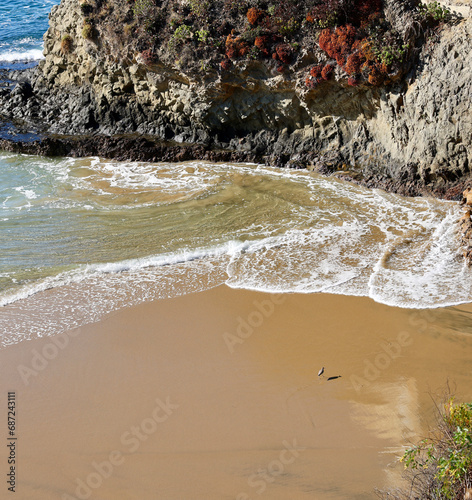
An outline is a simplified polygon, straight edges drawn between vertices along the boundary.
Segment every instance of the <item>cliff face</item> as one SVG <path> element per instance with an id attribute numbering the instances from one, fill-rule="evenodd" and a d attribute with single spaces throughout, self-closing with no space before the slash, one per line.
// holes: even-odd
<path id="1" fill-rule="evenodd" d="M 457 180 L 468 178 L 472 157 L 472 115 L 470 108 L 472 93 L 472 19 L 468 16 L 443 27 L 419 52 L 417 65 L 404 77 L 393 76 L 385 86 L 348 85 L 337 67 L 333 79 L 307 89 L 305 82 L 307 68 L 321 61 L 322 55 L 315 42 L 309 51 L 303 48 L 288 71 L 281 73 L 276 66 L 256 60 L 235 61 L 227 71 L 210 64 L 203 53 L 199 64 L 202 71 L 184 70 L 185 49 L 172 57 L 162 51 L 150 59 L 142 49 L 120 33 L 130 18 L 130 8 L 115 0 L 109 0 L 93 27 L 94 35 L 85 38 L 83 30 L 87 21 L 82 1 L 63 0 L 50 14 L 50 29 L 45 35 L 45 56 L 31 82 L 19 85 L 11 94 L 2 96 L 0 112 L 6 119 L 21 120 L 55 134 L 81 134 L 96 133 L 112 135 L 136 132 L 173 140 L 238 151 L 249 151 L 268 156 L 273 163 L 290 161 L 293 166 L 305 166 L 324 172 L 348 169 L 350 175 L 372 185 L 390 182 L 397 191 L 412 192 L 432 189 L 441 194 Z M 390 0 L 386 2 L 385 15 L 391 17 L 404 40 L 414 39 L 420 29 L 402 7 L 402 2 Z"/>

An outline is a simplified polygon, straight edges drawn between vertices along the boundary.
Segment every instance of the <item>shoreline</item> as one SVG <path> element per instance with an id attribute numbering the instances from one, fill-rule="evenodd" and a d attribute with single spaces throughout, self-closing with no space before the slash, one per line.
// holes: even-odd
<path id="1" fill-rule="evenodd" d="M 88 489 L 105 500 L 127 493 L 129 499 L 154 499 L 156 489 L 165 500 L 182 499 L 314 498 L 336 500 L 358 496 L 375 499 L 374 488 L 387 489 L 399 485 L 399 466 L 393 467 L 403 447 L 422 436 L 434 409 L 428 391 L 439 389 L 448 381 L 456 383 L 458 396 L 471 399 L 466 354 L 472 345 L 470 318 L 472 304 L 429 311 L 412 311 L 380 305 L 367 298 L 319 294 L 278 296 L 229 288 L 223 285 L 210 290 L 120 309 L 99 321 L 59 335 L 23 342 L 0 349 L 0 358 L 5 374 L 0 383 L 3 389 L 16 392 L 21 436 L 17 488 L 24 499 L 76 498 Z M 321 366 L 325 366 L 325 379 L 316 375 Z M 51 466 L 61 460 L 61 468 Z"/>
<path id="2" fill-rule="evenodd" d="M 159 162 L 171 162 L 196 161 L 242 163 L 257 163 L 280 168 L 301 169 L 335 177 L 371 189 L 380 189 L 407 197 L 429 196 L 452 201 L 461 201 L 465 190 L 472 188 L 472 178 L 470 174 L 450 182 L 428 185 L 422 182 L 398 180 L 385 174 L 367 173 L 362 170 L 337 164 L 332 155 L 321 155 L 312 153 L 272 156 L 254 151 L 241 151 L 216 149 L 200 144 L 188 144 L 162 140 L 141 134 L 121 134 L 110 136 L 100 134 L 69 136 L 43 134 L 39 131 L 28 128 L 23 130 L 10 123 L 3 123 L 3 128 L 0 132 L 0 150 L 13 153 L 51 157 L 71 157 L 75 158 L 100 157 L 118 161 Z"/>

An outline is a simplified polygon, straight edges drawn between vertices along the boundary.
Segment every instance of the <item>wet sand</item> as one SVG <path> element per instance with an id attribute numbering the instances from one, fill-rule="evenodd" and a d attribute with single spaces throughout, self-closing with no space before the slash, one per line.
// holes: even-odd
<path id="1" fill-rule="evenodd" d="M 16 391 L 17 421 L 16 489 L 18 498 L 28 500 L 87 498 L 104 500 L 321 499 L 375 499 L 374 489 L 397 486 L 401 469 L 395 463 L 404 446 L 425 435 L 434 415 L 431 394 L 442 390 L 448 380 L 461 400 L 472 400 L 471 368 L 472 336 L 472 305 L 422 311 L 391 308 L 364 298 L 322 294 L 278 296 L 220 287 L 211 290 L 122 309 L 102 321 L 53 337 L 22 342 L 0 350 L 2 412 L 6 415 L 6 392 Z M 6 449 L 2 447 L 0 462 L 7 474 Z M 325 366 L 324 378 L 316 376 L 320 367 Z M 8 493 L 5 479 L 1 496 Z M 6 417 L 2 434 L 7 433 Z"/>

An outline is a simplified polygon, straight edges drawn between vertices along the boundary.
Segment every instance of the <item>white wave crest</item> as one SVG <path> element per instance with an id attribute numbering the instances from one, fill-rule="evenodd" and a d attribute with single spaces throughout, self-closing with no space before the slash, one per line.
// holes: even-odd
<path id="1" fill-rule="evenodd" d="M 38 61 L 45 58 L 41 49 L 32 49 L 25 51 L 14 51 L 4 52 L 0 53 L 0 61 L 7 62 L 25 62 Z"/>
<path id="2" fill-rule="evenodd" d="M 73 271 L 68 271 L 22 287 L 14 292 L 0 297 L 0 307 L 13 303 L 19 300 L 27 298 L 37 293 L 50 289 L 64 286 L 74 283 L 78 283 L 91 277 L 106 274 L 117 274 L 127 272 L 138 272 L 147 268 L 169 266 L 202 259 L 207 258 L 216 258 L 225 255 L 232 257 L 242 252 L 250 246 L 249 242 L 230 241 L 219 246 L 190 250 L 183 250 L 179 252 L 151 256 L 143 258 L 131 259 L 116 262 L 106 263 L 100 263 L 84 265 Z"/>

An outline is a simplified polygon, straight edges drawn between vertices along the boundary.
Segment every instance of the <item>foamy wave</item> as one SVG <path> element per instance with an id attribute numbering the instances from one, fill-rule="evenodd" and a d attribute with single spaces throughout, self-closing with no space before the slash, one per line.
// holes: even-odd
<path id="1" fill-rule="evenodd" d="M 369 297 L 380 303 L 405 308 L 428 308 L 455 305 L 470 301 L 472 296 L 472 282 L 469 270 L 458 257 L 454 245 L 453 222 L 458 215 L 453 209 L 446 218 L 433 232 L 433 236 L 426 234 L 424 240 L 418 239 L 412 247 L 406 240 L 406 251 L 412 254 L 404 261 L 394 262 L 390 259 L 402 259 L 402 239 L 381 245 L 374 241 L 369 246 L 365 240 L 368 230 L 364 227 L 351 223 L 314 230 L 289 230 L 284 234 L 251 241 L 233 240 L 206 248 L 186 249 L 176 252 L 114 262 L 89 264 L 24 287 L 0 298 L 0 306 L 11 304 L 46 290 L 98 279 L 103 285 L 121 280 L 120 276 L 126 275 L 127 282 L 135 278 L 138 288 L 144 271 L 152 282 L 153 269 L 168 268 L 169 277 L 181 264 L 189 264 L 195 272 L 203 275 L 205 271 L 203 262 L 210 262 L 225 275 L 224 282 L 231 287 L 271 293 L 329 293 Z M 127 288 L 134 286 L 128 282 Z"/>
<path id="2" fill-rule="evenodd" d="M 81 282 L 94 276 L 125 273 L 126 272 L 138 272 L 150 268 L 155 268 L 174 265 L 209 258 L 216 258 L 224 255 L 231 256 L 237 255 L 252 245 L 248 242 L 230 241 L 219 246 L 192 250 L 185 250 L 175 253 L 162 254 L 143 258 L 131 259 L 110 263 L 101 263 L 84 265 L 72 271 L 64 272 L 56 276 L 47 278 L 39 282 L 26 285 L 15 291 L 0 298 L 0 307 L 4 306 L 29 297 L 43 291 Z"/>
<path id="3" fill-rule="evenodd" d="M 39 49 L 32 49 L 25 51 L 16 51 L 6 52 L 0 53 L 0 61 L 5 62 L 25 62 L 38 61 L 44 58 L 43 51 Z"/>
<path id="4" fill-rule="evenodd" d="M 38 197 L 38 196 L 34 191 L 30 189 L 26 189 L 22 186 L 20 187 L 14 188 L 16 191 L 22 194 L 28 199 L 34 199 Z"/>
<path id="5" fill-rule="evenodd" d="M 132 259 L 121 261 L 114 263 L 97 264 L 85 266 L 85 271 L 87 274 L 98 273 L 118 273 L 128 271 L 135 271 L 145 269 L 151 267 L 158 267 L 171 265 L 198 260 L 207 257 L 218 257 L 224 255 L 232 256 L 240 253 L 251 247 L 251 242 L 246 242 L 230 241 L 219 246 L 192 250 L 186 250 L 172 254 L 172 253 L 147 257 L 146 258 Z"/>
<path id="6" fill-rule="evenodd" d="M 417 242 L 407 237 L 399 241 L 382 254 L 375 266 L 369 282 L 369 296 L 378 302 L 388 305 L 406 308 L 430 308 L 451 306 L 470 301 L 472 297 L 472 284 L 470 270 L 459 253 L 455 222 L 459 215 L 458 211 L 451 209 L 444 219 L 421 241 Z"/>
<path id="7" fill-rule="evenodd" d="M 452 208 L 443 220 L 428 215 L 415 221 L 416 229 L 404 232 L 403 236 L 395 238 L 386 220 L 377 219 L 375 229 L 383 228 L 385 232 L 385 243 L 380 243 L 373 238 L 369 243 L 369 235 L 372 229 L 365 225 L 354 222 L 345 223 L 340 226 L 330 226 L 315 230 L 289 230 L 285 235 L 252 245 L 244 254 L 235 256 L 228 266 L 228 287 L 273 293 L 329 293 L 369 297 L 377 302 L 392 306 L 417 309 L 443 307 L 469 302 L 472 298 L 471 270 L 466 266 L 458 252 L 457 236 L 454 222 L 459 218 L 459 209 Z"/>
<path id="8" fill-rule="evenodd" d="M 98 321 L 106 315 L 119 309 L 158 299 L 174 297 L 184 294 L 206 290 L 224 283 L 224 262 L 216 260 L 202 259 L 196 266 L 192 261 L 175 264 L 170 268 L 166 266 L 154 267 L 131 272 L 103 274 L 98 273 L 83 277 L 83 280 L 68 283 L 43 293 L 37 293 L 25 300 L 10 304 L 5 314 L 0 315 L 0 347 L 18 343 L 25 340 L 53 335 Z"/>

